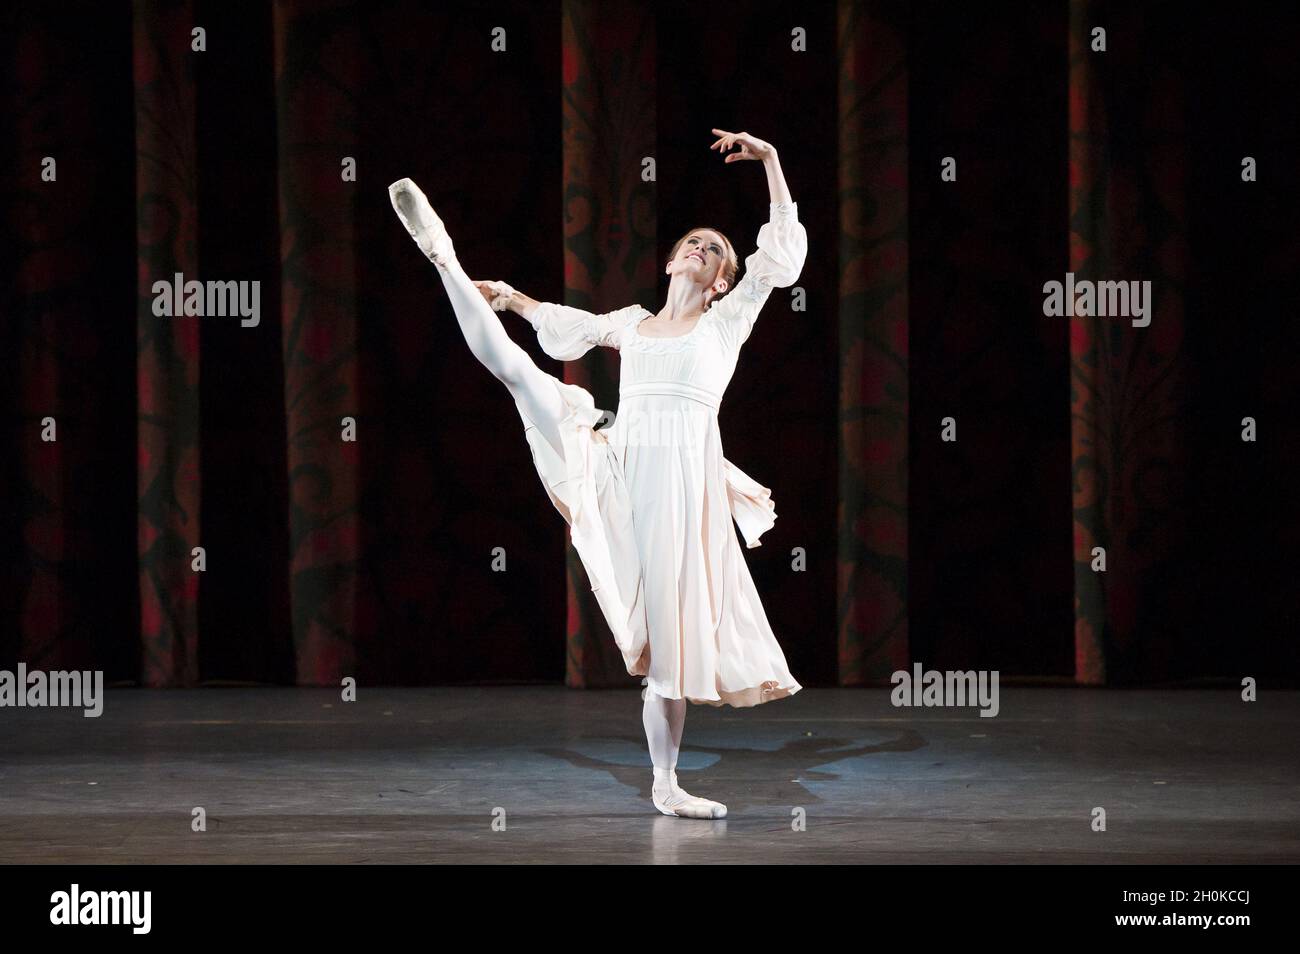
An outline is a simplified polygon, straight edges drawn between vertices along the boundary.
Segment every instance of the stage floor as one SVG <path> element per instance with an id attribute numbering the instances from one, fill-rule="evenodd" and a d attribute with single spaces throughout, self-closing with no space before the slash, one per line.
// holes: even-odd
<path id="1" fill-rule="evenodd" d="M 887 690 L 805 690 L 793 697 L 746 710 L 690 706 L 678 775 L 685 789 L 726 802 L 728 818 L 709 821 L 661 817 L 649 802 L 651 775 L 636 690 L 576 691 L 555 687 L 362 689 L 356 703 L 343 703 L 334 689 L 107 690 L 102 717 L 84 718 L 80 709 L 0 709 L 0 861 L 7 863 L 843 862 L 1274 863 L 1300 861 L 1300 692 L 1264 692 L 1257 703 L 1243 703 L 1235 691 L 1141 691 L 1002 689 L 998 717 L 980 718 L 976 709 L 893 708 Z M 191 831 L 193 808 L 206 811 L 207 831 Z M 1105 808 L 1107 831 L 1092 831 L 1093 808 Z M 806 813 L 806 830 L 792 830 L 796 808 Z M 492 830 L 494 813 L 504 812 L 505 831 Z"/>

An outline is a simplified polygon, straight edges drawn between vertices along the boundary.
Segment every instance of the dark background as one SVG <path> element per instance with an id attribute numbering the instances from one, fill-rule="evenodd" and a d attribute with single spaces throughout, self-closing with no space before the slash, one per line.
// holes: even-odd
<path id="1" fill-rule="evenodd" d="M 0 409 L 5 419 L 0 547 L 0 667 L 103 668 L 110 680 L 151 684 L 336 682 L 338 672 L 393 685 L 561 680 L 566 677 L 565 525 L 542 491 L 511 401 L 461 341 L 439 281 L 392 215 L 386 184 L 408 174 L 431 196 L 473 277 L 506 280 L 539 300 L 566 301 L 565 235 L 564 24 L 561 2 L 286 4 L 280 45 L 270 5 L 196 4 L 14 4 L 3 13 Z M 628 5 L 653 27 L 654 148 L 659 179 L 645 186 L 659 256 L 690 226 L 718 227 L 745 257 L 766 214 L 766 183 L 759 164 L 722 165 L 708 129 L 742 129 L 774 142 L 810 238 L 803 314 L 767 306 L 720 411 L 727 455 L 774 492 L 779 522 L 746 556 L 792 670 L 806 686 L 844 683 L 845 546 L 842 421 L 849 405 L 840 380 L 855 343 L 842 333 L 846 280 L 843 123 L 880 121 L 870 106 L 844 119 L 842 36 L 856 10 L 869 36 L 897 35 L 905 52 L 905 192 L 907 495 L 899 559 L 907 626 L 890 637 L 888 657 L 1050 681 L 1161 684 L 1253 675 L 1286 684 L 1300 674 L 1297 655 L 1295 355 L 1297 44 L 1279 6 L 1234 6 L 1230 17 L 1173 4 L 828 4 Z M 147 279 L 170 277 L 141 246 L 152 183 L 142 183 L 141 124 L 152 122 L 161 142 L 173 135 L 195 224 L 185 277 L 262 280 L 262 325 L 199 318 L 198 382 L 175 426 L 198 451 L 197 482 L 179 466 L 170 479 L 198 505 L 209 566 L 184 613 L 142 626 L 142 589 L 156 560 L 188 562 L 188 546 L 143 552 L 141 390 Z M 1078 462 L 1071 438 L 1072 393 L 1080 368 L 1070 320 L 1042 316 L 1043 281 L 1064 279 L 1075 232 L 1106 238 L 1104 278 L 1157 280 L 1156 303 L 1180 302 L 1146 331 L 1177 328 L 1149 354 L 1127 321 L 1101 322 L 1114 403 L 1098 427 L 1117 439 L 1104 514 L 1114 535 L 1102 680 L 1087 679 L 1075 591 Z M 158 94 L 138 67 L 142 35 L 177 36 L 176 22 L 206 27 L 207 52 L 167 52 L 192 92 L 192 128 L 148 114 Z M 1071 97 L 1084 94 L 1105 114 L 1106 144 L 1086 230 L 1071 211 Z M 320 409 L 311 426 L 336 437 L 339 407 L 359 419 L 360 443 L 290 470 L 305 403 Z M 1071 11 L 1109 26 L 1111 50 L 1083 89 L 1068 64 Z M 337 513 L 305 517 L 314 493 L 337 501 L 340 482 L 356 481 Z M 303 198 L 344 193 L 344 230 Z M 552 374 L 526 323 L 504 315 L 513 335 Z M 346 307 L 306 295 L 346 275 Z M 39 182 L 42 155 L 58 157 L 58 185 Z M 338 183 L 340 156 L 357 157 L 358 182 Z M 58 445 L 39 443 L 43 415 L 58 418 Z M 809 53 L 790 55 L 793 25 L 808 29 Z M 488 50 L 493 26 L 508 28 L 509 54 Z M 1259 160 L 1259 182 L 1240 182 L 1240 156 Z M 939 159 L 958 156 L 958 182 L 940 182 Z M 938 441 L 942 417 L 958 418 L 958 444 Z M 1260 422 L 1257 444 L 1238 438 L 1245 415 Z M 489 572 L 494 546 L 510 554 L 507 574 Z M 807 549 L 807 572 L 790 571 L 795 546 Z M 342 579 L 351 595 L 341 615 L 332 599 Z M 1143 556 L 1138 574 L 1115 553 Z"/>

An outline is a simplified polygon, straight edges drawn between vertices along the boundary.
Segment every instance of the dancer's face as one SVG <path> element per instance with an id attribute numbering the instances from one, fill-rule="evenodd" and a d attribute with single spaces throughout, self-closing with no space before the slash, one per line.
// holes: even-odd
<path id="1" fill-rule="evenodd" d="M 666 271 L 669 276 L 680 274 L 686 275 L 709 290 L 709 298 L 726 290 L 727 283 L 720 275 L 725 262 L 726 248 L 724 240 L 719 233 L 705 228 L 691 232 L 682 242 L 674 259 L 669 262 Z"/>

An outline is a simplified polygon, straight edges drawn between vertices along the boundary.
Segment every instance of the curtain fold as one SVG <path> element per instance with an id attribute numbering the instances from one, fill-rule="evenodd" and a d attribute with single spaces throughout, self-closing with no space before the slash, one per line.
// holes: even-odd
<path id="1" fill-rule="evenodd" d="M 200 280 L 197 241 L 197 171 L 195 140 L 195 85 L 191 44 L 194 10 L 191 2 L 154 3 L 139 0 L 134 6 L 134 44 L 138 267 L 137 344 L 138 558 L 142 663 L 140 680 L 147 686 L 191 686 L 198 681 L 198 601 L 201 573 L 192 569 L 193 548 L 201 546 L 201 486 L 199 462 L 199 424 L 200 327 L 196 319 L 154 315 L 154 282 Z"/>
<path id="2" fill-rule="evenodd" d="M 358 42 L 355 32 L 357 8 L 350 0 L 328 3 L 295 0 L 274 5 L 275 67 L 278 125 L 281 282 L 281 327 L 288 459 L 291 615 L 298 684 L 337 685 L 344 675 L 356 675 L 358 566 L 361 542 L 357 445 L 343 442 L 343 418 L 360 415 L 358 384 L 355 204 L 358 188 L 342 180 L 342 157 L 357 155 Z M 371 201 L 382 201 L 383 192 L 369 188 Z"/>
<path id="3" fill-rule="evenodd" d="M 1072 317 L 1070 321 L 1071 425 L 1075 587 L 1075 680 L 1085 686 L 1159 675 L 1173 660 L 1175 638 L 1162 623 L 1174 596 L 1175 560 L 1185 544 L 1187 467 L 1186 362 L 1183 341 L 1187 251 L 1185 102 L 1173 51 L 1161 45 L 1143 7 L 1116 8 L 1089 0 L 1071 0 L 1069 26 L 1069 268 L 1076 282 L 1150 280 L 1155 310 L 1148 327 L 1134 327 L 1126 317 Z M 1093 27 L 1106 26 L 1112 47 L 1103 55 L 1090 50 Z M 1093 548 L 1105 549 L 1106 571 L 1093 570 Z"/>
<path id="4" fill-rule="evenodd" d="M 840 1 L 838 11 L 839 88 L 838 93 L 840 260 L 839 304 L 840 359 L 837 637 L 840 686 L 884 681 L 908 662 L 907 568 L 908 552 L 908 70 L 904 10 L 898 4 Z"/>

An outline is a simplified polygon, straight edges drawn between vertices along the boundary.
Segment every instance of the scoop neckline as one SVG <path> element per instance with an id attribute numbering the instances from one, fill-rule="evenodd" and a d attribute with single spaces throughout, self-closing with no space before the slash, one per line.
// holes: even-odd
<path id="1" fill-rule="evenodd" d="M 655 337 L 643 335 L 639 332 L 639 327 L 648 317 L 643 317 L 637 320 L 633 326 L 634 335 L 640 339 L 648 341 L 674 341 L 688 338 L 695 334 L 711 310 L 711 302 L 709 307 L 704 310 L 690 331 L 684 334 L 668 337 Z M 655 317 L 654 313 L 642 308 L 644 314 L 650 318 Z"/>

